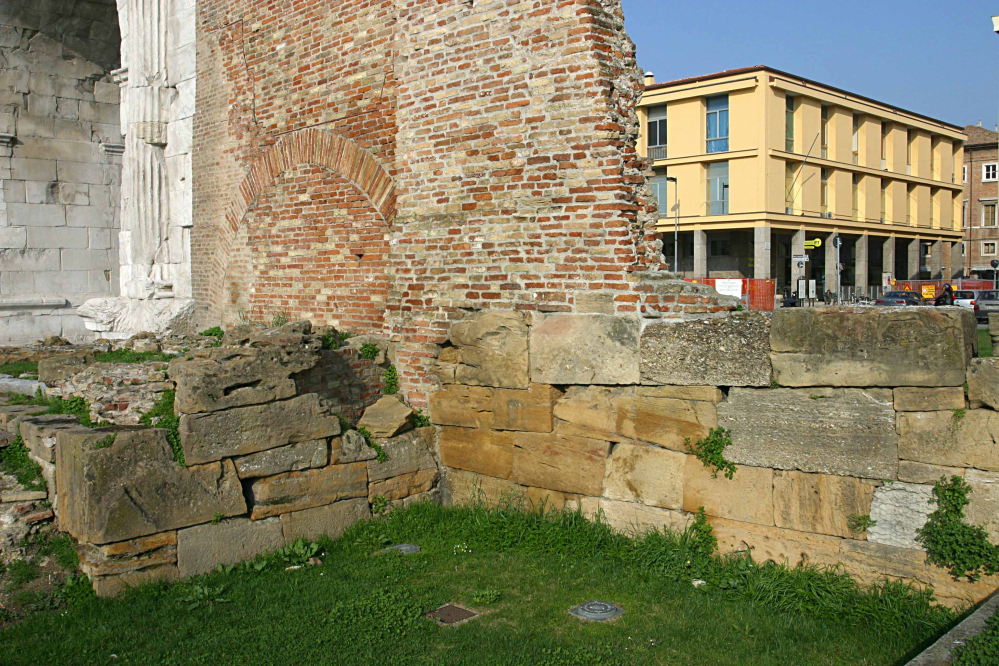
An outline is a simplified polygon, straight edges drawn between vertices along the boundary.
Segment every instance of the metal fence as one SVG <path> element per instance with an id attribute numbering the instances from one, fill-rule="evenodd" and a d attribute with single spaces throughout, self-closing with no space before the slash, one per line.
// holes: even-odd
<path id="1" fill-rule="evenodd" d="M 742 302 L 744 309 L 757 311 L 774 311 L 776 301 L 776 281 L 772 279 L 761 279 L 739 278 L 726 279 L 718 278 L 685 279 L 689 282 L 705 284 L 714 288 L 723 294 L 734 296 L 738 295 Z"/>

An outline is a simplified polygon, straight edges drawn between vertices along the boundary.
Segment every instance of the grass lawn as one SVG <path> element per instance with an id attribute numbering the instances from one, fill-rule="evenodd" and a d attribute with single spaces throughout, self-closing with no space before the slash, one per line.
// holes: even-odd
<path id="1" fill-rule="evenodd" d="M 979 351 L 978 356 L 983 358 L 990 357 L 994 355 L 992 340 L 988 329 L 978 329 L 978 333 Z"/>
<path id="2" fill-rule="evenodd" d="M 847 577 L 829 572 L 756 565 L 744 558 L 723 561 L 708 554 L 715 541 L 701 526 L 682 535 L 653 533 L 639 540 L 626 539 L 578 515 L 417 505 L 354 527 L 336 542 L 322 542 L 322 565 L 286 571 L 288 565 L 303 562 L 310 553 L 294 549 L 174 585 L 146 586 L 115 600 L 90 599 L 35 614 L 0 631 L 5 664 L 298 664 L 684 664 L 809 665 L 896 664 L 948 628 L 955 616 L 897 584 L 872 593 L 860 591 Z M 574 604 L 596 599 L 620 603 L 627 612 L 609 624 L 586 623 L 566 613 Z M 483 612 L 482 616 L 456 627 L 439 627 L 422 615 L 449 601 Z M 419 543 L 424 552 L 416 555 L 376 554 L 386 543 Z M 690 579 L 703 577 L 708 584 L 696 589 Z"/>
<path id="3" fill-rule="evenodd" d="M 38 365 L 37 362 L 15 362 L 17 363 L 0 364 L 0 374 L 6 374 L 15 377 L 25 373 L 37 374 Z"/>

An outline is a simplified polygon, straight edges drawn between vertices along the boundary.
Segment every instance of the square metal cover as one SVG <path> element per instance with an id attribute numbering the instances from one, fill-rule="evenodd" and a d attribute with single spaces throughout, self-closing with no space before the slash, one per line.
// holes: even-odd
<path id="1" fill-rule="evenodd" d="M 447 626 L 456 625 L 478 616 L 474 612 L 453 604 L 448 604 L 426 614 L 426 616 L 434 620 L 439 624 Z"/>

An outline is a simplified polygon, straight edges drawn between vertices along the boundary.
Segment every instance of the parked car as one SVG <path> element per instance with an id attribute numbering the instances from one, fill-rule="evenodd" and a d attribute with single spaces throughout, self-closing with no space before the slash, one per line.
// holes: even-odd
<path id="1" fill-rule="evenodd" d="M 978 293 L 976 301 L 978 308 L 975 312 L 978 322 L 988 324 L 989 313 L 999 313 L 999 291 L 991 290 L 983 290 Z"/>
<path id="2" fill-rule="evenodd" d="M 918 306 L 927 305 L 919 292 L 909 291 L 892 291 L 884 294 L 874 301 L 874 305 L 881 306 Z"/>
<path id="3" fill-rule="evenodd" d="M 953 295 L 954 301 L 953 305 L 970 309 L 976 309 L 977 292 L 973 290 L 954 290 Z"/>

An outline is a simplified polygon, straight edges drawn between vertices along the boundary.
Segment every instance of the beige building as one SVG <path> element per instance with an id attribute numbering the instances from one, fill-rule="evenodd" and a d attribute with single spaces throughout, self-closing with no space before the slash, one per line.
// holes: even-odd
<path id="1" fill-rule="evenodd" d="M 653 164 L 667 261 L 674 259 L 674 205 L 679 192 L 679 271 L 690 277 L 739 277 L 776 278 L 778 286 L 795 285 L 798 278 L 815 279 L 821 290 L 836 290 L 838 284 L 867 293 L 870 286 L 881 286 L 886 276 L 902 279 L 950 278 L 961 274 L 963 130 L 956 126 L 761 65 L 656 84 L 650 74 L 639 110 L 643 123 L 640 150 Z M 837 276 L 835 237 L 840 239 L 841 274 Z M 806 250 L 806 241 L 821 240 L 821 247 Z"/>

